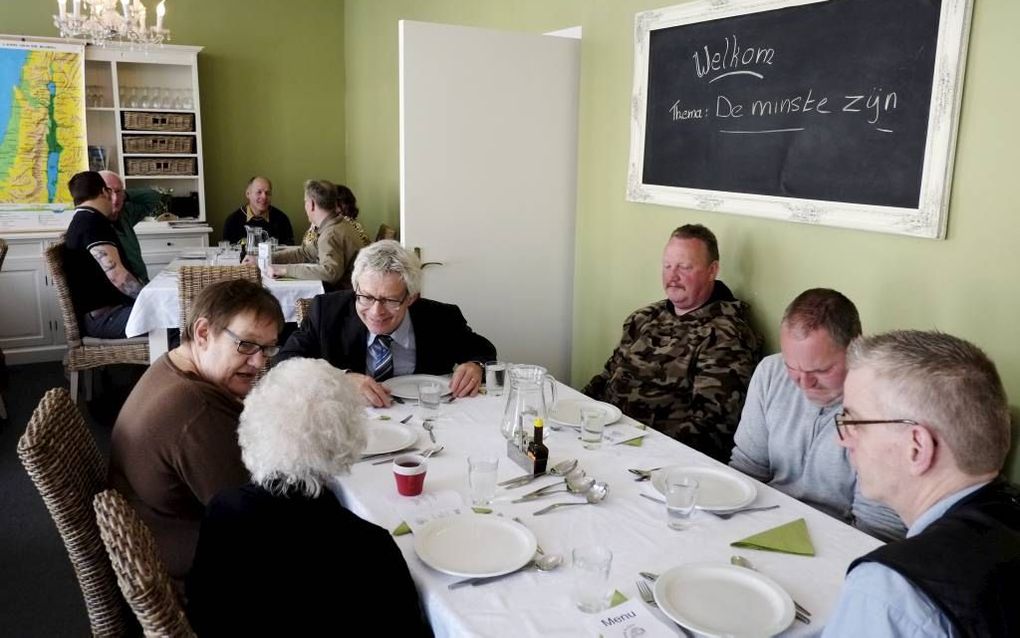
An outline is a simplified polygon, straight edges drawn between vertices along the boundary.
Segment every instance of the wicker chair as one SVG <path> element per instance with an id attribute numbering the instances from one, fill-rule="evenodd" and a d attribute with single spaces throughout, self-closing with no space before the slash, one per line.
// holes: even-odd
<path id="1" fill-rule="evenodd" d="M 141 625 L 145 636 L 174 637 L 186 637 L 195 636 L 172 584 L 168 573 L 159 556 L 153 535 L 121 494 L 111 488 L 98 494 L 94 497 L 94 508 L 99 531 L 116 575 L 120 589 Z"/>
<path id="2" fill-rule="evenodd" d="M 42 497 L 63 540 L 83 594 L 93 636 L 121 636 L 137 630 L 128 608 L 118 589 L 114 571 L 103 547 L 92 507 L 92 498 L 106 487 L 106 468 L 99 450 L 81 415 L 64 388 L 53 388 L 45 394 L 32 416 L 17 446 L 19 457 Z"/>
<path id="3" fill-rule="evenodd" d="M 299 328 L 303 324 L 304 320 L 308 315 L 313 299 L 311 298 L 299 298 L 296 300 L 295 315 L 296 322 Z"/>
<path id="4" fill-rule="evenodd" d="M 67 347 L 66 367 L 70 378 L 70 395 L 77 402 L 78 394 L 78 372 L 84 372 L 90 374 L 93 369 L 113 364 L 126 364 L 149 365 L 148 338 L 144 336 L 127 339 L 101 339 L 90 337 L 82 337 L 65 272 L 64 263 L 65 244 L 61 241 L 53 244 L 44 250 L 44 258 L 51 278 L 55 286 L 64 324 Z M 86 384 L 86 399 L 91 398 L 91 375 Z"/>
<path id="5" fill-rule="evenodd" d="M 222 281 L 241 279 L 245 279 L 261 284 L 261 274 L 257 266 L 252 264 L 234 266 L 181 266 L 178 273 L 178 285 L 180 305 L 180 324 L 182 332 L 187 323 L 187 317 L 193 303 L 199 292 L 208 285 Z"/>

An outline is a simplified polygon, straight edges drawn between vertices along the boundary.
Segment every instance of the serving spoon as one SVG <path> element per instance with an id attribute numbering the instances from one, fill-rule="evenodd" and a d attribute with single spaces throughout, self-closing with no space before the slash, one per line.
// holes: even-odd
<path id="1" fill-rule="evenodd" d="M 535 516 L 547 514 L 561 507 L 596 504 L 604 500 L 608 494 L 608 485 L 603 482 L 595 482 L 589 490 L 584 493 L 586 500 L 585 502 L 564 502 L 552 504 L 533 513 Z"/>
<path id="2" fill-rule="evenodd" d="M 533 500 L 543 497 L 549 494 L 564 493 L 564 492 L 580 494 L 586 492 L 592 488 L 596 482 L 595 477 L 586 477 L 582 470 L 577 476 L 572 472 L 566 479 L 564 487 L 557 484 L 550 485 L 510 501 L 515 503 Z"/>

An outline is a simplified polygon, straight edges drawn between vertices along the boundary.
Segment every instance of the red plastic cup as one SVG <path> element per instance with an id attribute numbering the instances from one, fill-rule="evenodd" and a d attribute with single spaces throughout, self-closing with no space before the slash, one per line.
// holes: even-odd
<path id="1" fill-rule="evenodd" d="M 396 457 L 393 462 L 393 469 L 398 492 L 405 496 L 415 496 L 422 493 L 427 469 L 427 460 L 419 455 L 409 454 Z"/>

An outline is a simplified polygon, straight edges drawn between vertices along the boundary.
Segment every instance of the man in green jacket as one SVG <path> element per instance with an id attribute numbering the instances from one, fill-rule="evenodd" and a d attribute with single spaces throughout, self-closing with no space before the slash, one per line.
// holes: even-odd
<path id="1" fill-rule="evenodd" d="M 147 269 L 142 256 L 138 239 L 133 227 L 145 217 L 157 214 L 162 195 L 153 189 L 133 189 L 129 192 L 125 190 L 123 181 L 117 173 L 105 170 L 99 172 L 107 186 L 112 192 L 114 228 L 123 248 L 123 258 L 128 268 L 139 280 L 143 285 L 148 283 Z"/>

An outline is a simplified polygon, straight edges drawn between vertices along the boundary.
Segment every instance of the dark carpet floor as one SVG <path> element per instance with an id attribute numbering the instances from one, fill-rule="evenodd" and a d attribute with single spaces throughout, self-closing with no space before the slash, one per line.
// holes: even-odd
<path id="1" fill-rule="evenodd" d="M 60 363 L 44 363 L 10 367 L 10 386 L 3 394 L 8 410 L 8 419 L 0 422 L 0 635 L 11 637 L 87 636 L 90 632 L 82 596 L 62 542 L 42 500 L 17 457 L 17 442 L 39 400 L 48 389 L 67 385 Z M 107 456 L 111 428 L 122 403 L 145 368 L 138 366 L 119 366 L 97 375 L 93 401 L 82 405 L 84 415 L 103 454 Z"/>

